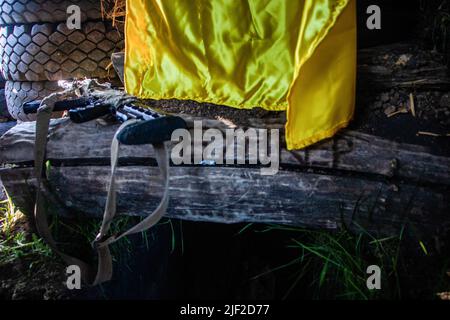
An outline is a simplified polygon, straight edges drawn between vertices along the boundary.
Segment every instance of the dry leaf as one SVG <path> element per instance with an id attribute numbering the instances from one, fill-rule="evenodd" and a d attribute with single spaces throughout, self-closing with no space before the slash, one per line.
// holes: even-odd
<path id="1" fill-rule="evenodd" d="M 450 137 L 450 133 L 446 134 L 441 134 L 430 132 L 423 131 L 419 131 L 417 134 L 417 136 L 421 136 L 421 135 L 425 136 L 440 137 Z"/>
<path id="2" fill-rule="evenodd" d="M 412 56 L 413 55 L 408 54 L 404 54 L 402 55 L 401 55 L 395 64 L 398 66 L 404 66 L 408 63 Z"/>
<path id="3" fill-rule="evenodd" d="M 402 108 L 394 112 L 393 112 L 386 114 L 388 118 L 392 117 L 396 115 L 404 113 L 408 113 L 408 110 L 404 107 L 402 107 Z"/>
<path id="4" fill-rule="evenodd" d="M 450 292 L 444 292 L 440 293 L 437 293 L 437 295 L 441 300 L 450 301 Z"/>
<path id="5" fill-rule="evenodd" d="M 414 97 L 412 93 L 411 92 L 409 96 L 410 100 L 410 109 L 413 116 L 414 117 L 416 117 L 415 106 Z"/>

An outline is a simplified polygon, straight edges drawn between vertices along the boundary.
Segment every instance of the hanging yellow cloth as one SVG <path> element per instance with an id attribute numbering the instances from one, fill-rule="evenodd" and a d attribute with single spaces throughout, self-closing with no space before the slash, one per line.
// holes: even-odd
<path id="1" fill-rule="evenodd" d="M 356 0 L 128 0 L 126 24 L 125 85 L 128 93 L 142 98 L 161 99 L 187 99 L 225 105 L 238 108 L 252 108 L 257 106 L 270 110 L 287 110 L 286 138 L 288 149 L 299 149 L 331 136 L 350 121 L 354 108 L 356 65 Z"/>

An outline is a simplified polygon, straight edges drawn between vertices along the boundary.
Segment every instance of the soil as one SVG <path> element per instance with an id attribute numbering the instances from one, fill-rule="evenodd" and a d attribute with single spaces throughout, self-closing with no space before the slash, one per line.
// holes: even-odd
<path id="1" fill-rule="evenodd" d="M 448 85 L 435 88 L 423 88 L 411 86 L 407 88 L 395 87 L 387 89 L 371 86 L 370 82 L 365 79 L 358 82 L 356 111 L 354 121 L 350 124 L 350 129 L 359 130 L 371 134 L 384 137 L 394 141 L 420 145 L 429 147 L 433 153 L 446 155 L 450 154 L 448 144 L 450 129 L 450 89 Z M 450 84 L 450 79 L 443 55 L 437 52 L 424 47 L 420 44 L 413 43 L 394 46 L 385 52 L 381 51 L 378 56 L 371 56 L 370 60 L 365 62 L 367 67 L 378 68 L 382 67 L 389 72 L 389 78 L 400 79 L 406 75 L 411 75 L 420 81 L 438 78 Z M 427 132 L 442 136 L 419 135 L 418 132 Z M 411 109 L 411 96 L 414 101 L 415 116 Z M 431 70 L 436 70 L 435 75 Z"/>
<path id="2" fill-rule="evenodd" d="M 200 103 L 190 100 L 180 100 L 173 99 L 169 100 L 146 100 L 145 102 L 148 106 L 168 113 L 185 114 L 198 117 L 221 120 L 230 122 L 243 127 L 250 126 L 249 119 L 262 118 L 268 118 L 272 119 L 285 118 L 285 112 L 276 112 L 268 111 L 257 106 L 252 109 L 241 109 L 233 108 L 228 106 L 212 104 L 213 103 Z"/>
<path id="3" fill-rule="evenodd" d="M 71 296 L 65 285 L 65 266 L 62 261 L 49 251 L 49 255 L 43 255 L 39 252 L 35 252 L 31 248 L 16 252 L 16 258 L 7 260 L 0 259 L 0 300 L 45 300 L 66 299 Z M 33 228 L 30 227 L 29 218 L 16 211 L 14 224 L 8 229 L 11 235 L 24 234 L 25 243 L 32 241 Z M 6 249 L 3 245 L 7 246 L 12 244 L 2 241 L 8 241 L 0 222 L 0 242 L 2 242 L 2 247 L 0 253 Z M 0 194 L 0 201 L 4 199 Z M 1 180 L 0 187 L 2 189 Z M 0 218 L 2 218 L 0 211 Z"/>
<path id="4" fill-rule="evenodd" d="M 14 262 L 0 265 L 0 272 L 2 275 L 0 281 L 0 300 L 57 300 L 68 299 L 70 294 L 65 286 L 65 267 L 62 263 L 49 259 L 37 266 L 32 264 L 39 258 L 30 256 L 25 259 L 16 259 Z"/>

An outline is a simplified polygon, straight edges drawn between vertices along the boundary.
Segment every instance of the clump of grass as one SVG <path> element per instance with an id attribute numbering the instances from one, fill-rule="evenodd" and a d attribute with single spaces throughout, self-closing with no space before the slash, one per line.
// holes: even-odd
<path id="1" fill-rule="evenodd" d="M 46 245 L 34 234 L 31 235 L 31 240 L 28 240 L 24 232 L 19 232 L 13 236 L 1 241 L 0 242 L 0 264 L 5 264 L 13 262 L 18 259 L 40 256 L 41 257 L 51 257 L 52 255 L 50 248 Z"/>
<path id="2" fill-rule="evenodd" d="M 284 298 L 289 298 L 295 289 L 299 287 L 307 287 L 313 298 L 318 299 L 342 299 L 357 300 L 386 299 L 401 299 L 403 294 L 399 271 L 402 267 L 400 250 L 403 239 L 404 230 L 402 229 L 397 236 L 382 238 L 375 238 L 369 233 L 364 231 L 358 234 L 353 234 L 347 230 L 343 230 L 336 232 L 314 230 L 276 225 L 268 225 L 262 228 L 253 228 L 255 232 L 285 232 L 292 236 L 286 247 L 292 251 L 293 259 L 266 272 L 255 276 L 252 280 L 274 272 L 289 270 L 292 276 L 292 283 L 285 293 Z M 381 282 L 382 290 L 369 290 L 367 286 L 368 275 L 367 268 L 372 265 L 377 265 L 381 270 Z M 249 226 L 243 228 L 248 230 Z"/>
<path id="3" fill-rule="evenodd" d="M 30 264 L 30 268 L 37 263 L 39 263 L 52 256 L 51 249 L 38 237 L 34 234 L 30 234 L 23 226 L 26 222 L 26 218 L 20 211 L 16 210 L 10 198 L 0 202 L 0 265 L 11 263 L 18 259 L 23 259 L 32 258 L 33 262 Z"/>
<path id="4" fill-rule="evenodd" d="M 123 25 L 126 13 L 126 0 L 99 0 L 101 5 L 101 12 L 103 18 L 112 21 L 113 26 L 119 26 Z"/>
<path id="5" fill-rule="evenodd" d="M 0 267 L 5 266 L 24 265 L 28 270 L 25 278 L 35 270 L 44 270 L 50 265 L 55 269 L 54 265 L 63 268 L 62 262 L 45 243 L 40 237 L 30 231 L 27 217 L 14 207 L 13 202 L 9 199 L 0 202 Z M 53 214 L 51 218 L 50 228 L 54 238 L 63 252 L 67 253 L 92 263 L 95 258 L 95 252 L 90 244 L 99 230 L 102 219 L 79 216 L 69 219 Z M 131 271 L 132 254 L 139 241 L 132 241 L 129 237 L 125 237 L 110 247 L 114 261 Z M 117 234 L 140 222 L 142 217 L 118 216 L 111 225 L 109 234 Z M 176 239 L 174 227 L 171 219 L 163 219 L 158 225 L 168 225 L 172 231 L 172 252 L 176 247 Z M 149 250 L 154 231 L 150 231 L 141 233 L 142 244 Z M 47 209 L 48 213 L 52 211 L 51 207 Z M 13 276 L 22 276 L 18 273 Z"/>
<path id="6" fill-rule="evenodd" d="M 57 215 L 52 215 L 52 222 L 50 227 L 54 238 L 62 245 L 63 251 L 88 261 L 95 257 L 95 252 L 92 247 L 92 242 L 99 231 L 102 221 L 100 218 L 96 218 L 86 217 L 81 215 L 72 219 L 63 218 Z M 163 218 L 156 226 L 147 231 L 141 232 L 140 237 L 136 235 L 124 237 L 110 246 L 112 257 L 114 262 L 124 265 L 126 268 L 131 270 L 130 264 L 133 260 L 132 255 L 135 248 L 141 244 L 148 250 L 150 249 L 150 244 L 154 239 L 154 228 L 160 226 L 169 225 L 172 234 L 171 241 L 171 251 L 174 252 L 177 246 L 177 236 L 171 219 Z M 140 222 L 145 217 L 141 217 L 121 215 L 114 218 L 111 224 L 108 235 L 116 235 L 121 233 Z M 183 250 L 183 243 L 181 239 L 181 250 Z M 134 241 L 131 237 L 135 237 Z"/>
<path id="7" fill-rule="evenodd" d="M 340 299 L 361 300 L 384 299 L 436 299 L 436 292 L 447 291 L 450 285 L 448 269 L 450 262 L 448 256 L 439 253 L 430 246 L 430 242 L 419 238 L 411 226 L 405 226 L 399 230 L 397 235 L 381 238 L 374 236 L 358 225 L 358 234 L 346 229 L 332 232 L 321 230 L 315 230 L 275 225 L 268 225 L 253 231 L 262 233 L 273 232 L 285 233 L 290 240 L 286 247 L 292 251 L 292 260 L 255 277 L 261 277 L 268 273 L 281 271 L 289 273 L 288 278 L 292 279 L 292 283 L 283 298 L 295 297 L 294 291 L 307 288 L 308 296 L 315 299 Z M 379 267 L 381 271 L 381 290 L 371 290 L 367 287 L 368 269 L 372 264 Z"/>
<path id="8" fill-rule="evenodd" d="M 422 14 L 422 34 L 425 40 L 433 45 L 435 49 L 441 52 L 445 55 L 447 62 L 450 66 L 450 0 L 422 0 L 420 5 Z"/>

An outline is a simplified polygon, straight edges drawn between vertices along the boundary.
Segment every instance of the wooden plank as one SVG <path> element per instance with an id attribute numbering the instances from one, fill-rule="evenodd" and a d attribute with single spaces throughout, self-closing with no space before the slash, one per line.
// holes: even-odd
<path id="1" fill-rule="evenodd" d="M 420 231 L 435 234 L 450 229 L 450 204 L 447 200 L 450 194 L 448 188 L 431 188 L 404 183 L 395 186 L 385 181 L 369 180 L 351 176 L 337 176 L 302 172 L 282 171 L 274 176 L 262 176 L 256 168 L 174 167 L 171 171 L 171 200 L 167 216 L 195 221 L 205 221 L 225 223 L 252 222 L 277 223 L 335 230 L 345 225 L 354 231 L 361 231 L 361 227 L 368 231 L 381 235 L 396 235 L 405 224 L 416 226 Z M 63 204 L 56 211 L 67 214 L 82 213 L 92 216 L 101 217 L 105 201 L 109 168 L 104 166 L 51 167 L 49 174 L 49 189 L 53 204 Z M 156 206 L 161 195 L 159 172 L 156 167 L 129 166 L 118 169 L 118 212 L 122 214 L 145 216 Z M 35 182 L 31 168 L 0 170 L 0 175 L 8 192 L 14 196 L 14 202 L 26 212 L 31 212 L 33 203 Z M 62 211 L 61 207 L 66 207 L 71 210 Z"/>
<path id="2" fill-rule="evenodd" d="M 282 147 L 280 154 L 280 165 L 302 168 L 309 168 L 347 171 L 356 173 L 380 175 L 387 178 L 408 179 L 425 183 L 438 183 L 444 185 L 450 185 L 450 158 L 429 154 L 426 147 L 398 143 L 363 133 L 345 130 L 334 137 L 304 150 L 291 152 Z M 66 119 L 52 120 L 47 155 L 49 159 L 62 161 L 75 159 L 82 160 L 90 159 L 108 161 L 110 152 L 110 142 L 119 125 L 101 125 L 97 122 L 93 121 L 82 124 L 75 124 Z M 35 122 L 20 123 L 0 138 L 0 163 L 10 163 L 33 162 L 33 155 Z M 121 150 L 121 157 L 130 159 L 135 158 L 154 158 L 152 148 L 142 147 L 132 147 L 124 146 Z M 223 131 L 231 127 L 227 124 L 216 120 L 208 120 L 203 122 L 206 128 L 218 128 Z M 235 149 L 242 149 L 246 146 L 242 144 L 235 140 Z M 190 123 L 197 119 L 184 116 Z M 235 158 L 235 164 L 239 160 L 246 160 Z M 276 125 L 270 124 L 267 126 L 276 127 Z M 259 123 L 260 128 L 265 125 Z M 280 138 L 284 137 L 281 131 Z"/>
<path id="3" fill-rule="evenodd" d="M 372 62 L 373 57 L 385 55 L 399 49 L 407 49 L 412 46 L 406 43 L 404 44 L 398 44 L 381 46 L 364 49 L 358 51 L 358 81 L 368 88 L 390 89 L 395 88 L 413 88 L 416 90 L 427 90 L 450 91 L 450 79 L 448 75 L 448 70 L 446 66 L 442 65 L 429 68 L 418 67 L 417 69 L 404 71 L 396 70 L 395 75 L 393 70 L 381 65 L 374 65 Z M 112 63 L 123 84 L 124 72 L 124 52 L 112 54 Z"/>

